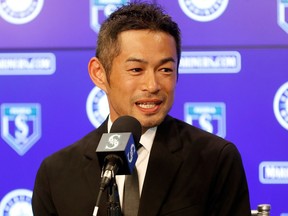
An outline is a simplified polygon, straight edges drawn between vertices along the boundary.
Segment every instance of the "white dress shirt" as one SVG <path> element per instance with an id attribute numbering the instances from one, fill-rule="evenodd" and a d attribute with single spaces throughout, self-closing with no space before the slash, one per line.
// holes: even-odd
<path id="1" fill-rule="evenodd" d="M 141 136 L 140 141 L 143 147 L 139 148 L 137 152 L 138 152 L 138 157 L 135 165 L 138 173 L 139 187 L 139 193 L 141 197 L 142 189 L 146 173 L 148 163 L 152 146 L 156 133 L 157 127 L 154 127 L 149 129 Z M 118 188 L 120 203 L 122 207 L 123 195 L 124 187 L 125 175 L 116 175 L 116 181 Z M 108 131 L 110 131 L 112 125 L 112 121 L 109 117 L 108 126 Z"/>

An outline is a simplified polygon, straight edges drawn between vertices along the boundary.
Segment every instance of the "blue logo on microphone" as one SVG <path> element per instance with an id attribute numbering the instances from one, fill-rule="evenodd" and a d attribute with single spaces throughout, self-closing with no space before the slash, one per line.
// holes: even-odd
<path id="1" fill-rule="evenodd" d="M 132 145 L 131 143 L 130 150 L 127 155 L 128 162 L 131 163 L 132 163 L 134 156 L 136 152 L 136 148 L 134 142 Z"/>

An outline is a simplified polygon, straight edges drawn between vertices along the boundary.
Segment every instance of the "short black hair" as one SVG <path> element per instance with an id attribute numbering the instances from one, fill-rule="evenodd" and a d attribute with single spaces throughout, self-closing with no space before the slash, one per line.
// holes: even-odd
<path id="1" fill-rule="evenodd" d="M 179 65 L 181 53 L 181 35 L 180 30 L 177 23 L 173 21 L 171 17 L 164 12 L 163 8 L 159 5 L 152 3 L 137 2 L 133 2 L 126 5 L 121 6 L 115 11 L 105 20 L 101 26 L 100 31 L 98 35 L 98 39 L 96 51 L 96 56 L 102 64 L 107 74 L 108 81 L 111 68 L 112 62 L 115 57 L 119 55 L 120 51 L 120 46 L 118 40 L 118 35 L 122 32 L 130 30 L 144 30 L 159 31 L 167 33 L 175 39 L 178 61 L 177 68 Z"/>

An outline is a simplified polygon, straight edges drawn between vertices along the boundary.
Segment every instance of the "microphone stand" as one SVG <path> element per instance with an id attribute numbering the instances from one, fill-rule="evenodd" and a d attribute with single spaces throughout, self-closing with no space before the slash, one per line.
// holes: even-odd
<path id="1" fill-rule="evenodd" d="M 108 189 L 108 201 L 107 216 L 122 216 L 122 215 L 119 198 L 118 188 L 116 183 L 115 176 L 113 175 L 110 182 Z"/>

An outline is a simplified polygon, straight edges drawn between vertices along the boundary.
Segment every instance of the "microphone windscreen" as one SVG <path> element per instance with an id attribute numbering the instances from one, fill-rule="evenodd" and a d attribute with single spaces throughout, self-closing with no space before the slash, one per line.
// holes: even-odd
<path id="1" fill-rule="evenodd" d="M 138 145 L 141 137 L 142 131 L 142 127 L 139 121 L 135 118 L 131 116 L 121 116 L 114 121 L 111 127 L 110 133 L 116 133 L 129 132 L 133 134 L 134 141 L 136 145 Z"/>

